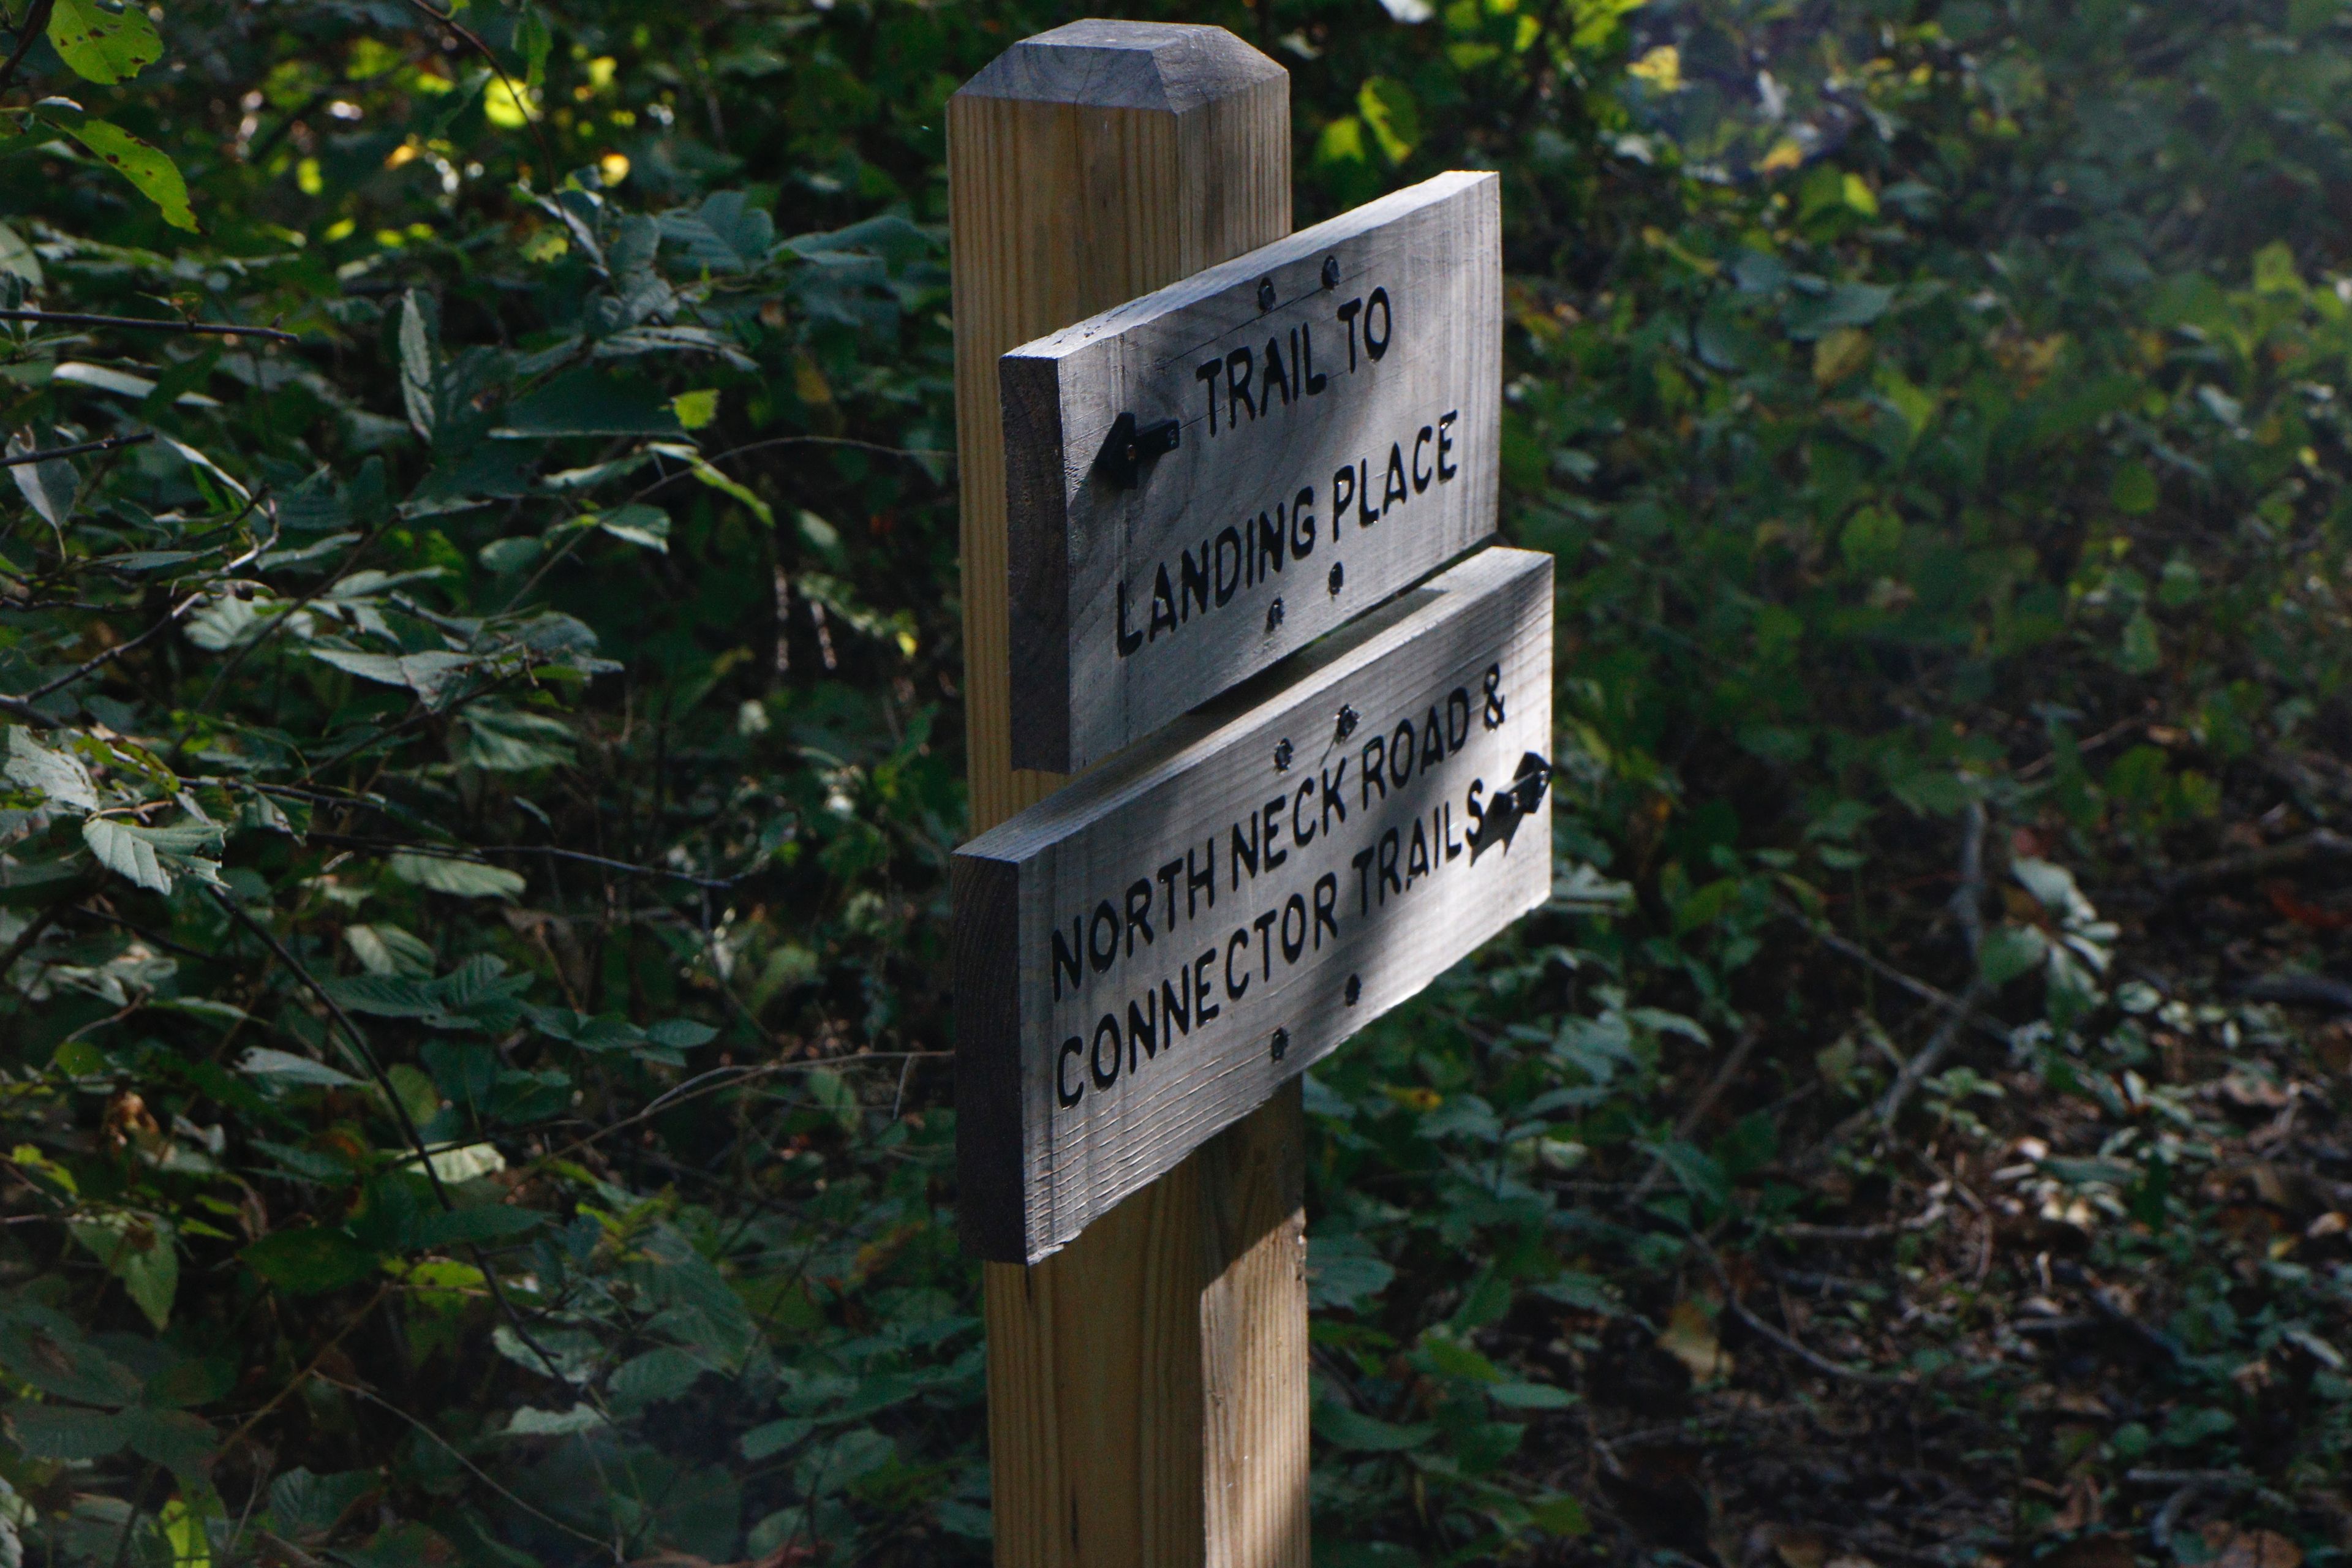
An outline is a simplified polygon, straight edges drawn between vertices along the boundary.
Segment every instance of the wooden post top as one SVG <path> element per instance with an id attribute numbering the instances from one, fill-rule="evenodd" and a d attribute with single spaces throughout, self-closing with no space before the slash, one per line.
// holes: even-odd
<path id="1" fill-rule="evenodd" d="M 1016 43 L 963 86 L 957 95 L 1181 114 L 1267 79 L 1287 76 L 1281 67 L 1222 26 L 1085 18 Z"/>

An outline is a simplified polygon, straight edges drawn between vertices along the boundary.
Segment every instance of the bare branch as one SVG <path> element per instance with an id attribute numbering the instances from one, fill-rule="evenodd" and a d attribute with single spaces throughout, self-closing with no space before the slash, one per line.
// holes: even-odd
<path id="1" fill-rule="evenodd" d="M 35 464 L 51 459 L 133 447 L 153 441 L 154 432 L 143 432 L 127 437 L 110 437 L 99 440 L 0 457 L 0 468 L 10 468 Z"/>
<path id="2" fill-rule="evenodd" d="M 62 312 L 34 309 L 0 309 L 0 320 L 47 324 L 105 327 L 229 337 L 258 337 L 299 345 L 299 335 L 278 329 L 224 323 L 140 318 L 81 312 Z"/>

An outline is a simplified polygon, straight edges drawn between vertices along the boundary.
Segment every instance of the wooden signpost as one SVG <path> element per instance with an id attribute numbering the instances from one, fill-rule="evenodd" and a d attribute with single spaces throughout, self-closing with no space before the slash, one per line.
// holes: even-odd
<path id="1" fill-rule="evenodd" d="M 949 103 L 971 842 L 956 856 L 954 930 L 961 1223 L 984 1268 L 995 1557 L 1009 1568 L 1308 1568 L 1307 1357 L 1300 1072 L 1547 894 L 1551 594 L 1549 558 L 1497 548 L 1450 563 L 1495 531 L 1500 365 L 1499 234 L 1493 176 L 1447 174 L 1291 238 L 1287 76 L 1220 28 L 1087 20 L 1013 45 Z"/>
<path id="2" fill-rule="evenodd" d="M 1499 547 L 1481 552 L 1307 650 L 1275 672 L 1273 690 L 1248 689 L 1183 719 L 1050 799 L 965 845 L 955 857 L 960 1212 L 967 1245 L 984 1258 L 1030 1263 L 1061 1247 L 1083 1228 L 1549 895 L 1549 826 L 1541 758 L 1550 748 L 1551 558 Z"/>
<path id="3" fill-rule="evenodd" d="M 1422 577 L 1494 531 L 1501 374 L 1498 178 L 1492 174 L 1447 173 L 1024 345 L 1002 360 L 1011 572 L 1013 762 L 1064 772 L 1086 768 Z"/>

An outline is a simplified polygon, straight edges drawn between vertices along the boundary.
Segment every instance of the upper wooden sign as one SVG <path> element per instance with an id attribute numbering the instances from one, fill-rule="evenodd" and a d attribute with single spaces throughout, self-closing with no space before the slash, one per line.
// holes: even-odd
<path id="1" fill-rule="evenodd" d="M 1497 488 L 1502 316 L 1497 178 L 1492 174 L 1444 174 L 1022 347 L 1000 361 L 1007 476 L 1013 760 L 1017 766 L 1073 773 L 1109 755 L 1427 574 L 1494 531 Z"/>
<path id="2" fill-rule="evenodd" d="M 952 863 L 960 1206 L 966 1246 L 990 1260 L 1035 1261 L 1265 1100 L 1280 1085 L 1545 899 L 1550 889 L 1549 796 L 1552 600 L 1550 556 L 1496 547 L 1472 557 L 961 848 Z"/>

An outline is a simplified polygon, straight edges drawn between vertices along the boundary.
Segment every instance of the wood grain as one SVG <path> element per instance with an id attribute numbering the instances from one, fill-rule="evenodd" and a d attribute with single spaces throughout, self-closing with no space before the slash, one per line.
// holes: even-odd
<path id="1" fill-rule="evenodd" d="M 996 360 L 1011 348 L 1262 245 L 1291 229 L 1287 75 L 1276 65 L 1220 28 L 1087 20 L 1017 43 L 950 100 L 948 125 L 971 814 L 975 826 L 987 826 L 1048 792 L 1060 781 L 1015 773 L 1011 764 L 1003 454 Z"/>
<path id="2" fill-rule="evenodd" d="M 1221 1160 L 1209 1150 L 1102 1219 L 1066 1251 L 1036 1267 L 985 1267 L 995 1560 L 1010 1568 L 1308 1568 L 1305 1459 L 1307 1425 L 1303 1218 L 1297 1173 L 1265 1158 Z M 1011 767 L 1003 453 L 995 362 L 1006 349 L 1278 237 L 1291 228 L 1287 75 L 1222 29 L 1087 21 L 1017 44 L 950 100 L 948 120 L 962 532 L 970 804 L 975 829 L 992 826 L 1063 782 Z M 1226 1135 L 1237 1147 L 1297 1150 L 1298 1105 L 1278 1098 Z M 1255 1334 L 1206 1333 L 1210 1312 L 1249 1315 Z M 1260 1235 L 1211 1222 L 1263 1209 L 1279 1216 Z M 1220 1398 L 1215 1423 L 1205 1415 L 1209 1388 L 1256 1390 L 1254 1399 Z M 1286 1184 L 1271 1189 L 1244 1181 L 1244 1171 Z M 1213 1240 L 1225 1268 L 1207 1272 Z"/>
<path id="3" fill-rule="evenodd" d="M 969 1246 L 1004 1260 L 1041 1258 L 1269 1098 L 1274 1090 L 1549 895 L 1549 795 L 1494 843 L 1478 841 L 1481 815 L 1550 748 L 1552 585 L 1549 556 L 1497 547 L 1475 554 L 1160 733 L 958 850 L 956 928 L 985 931 L 990 975 L 958 991 L 958 1056 L 999 1100 L 959 1138 L 960 1207 Z M 1017 1095 L 1018 1142 L 982 1142 L 1003 1126 L 1003 1095 Z"/>
<path id="4" fill-rule="evenodd" d="M 1020 346 L 1001 361 L 1008 512 L 1014 762 L 1068 772 L 1092 764 L 1438 568 L 1494 531 L 1498 479 L 1501 337 L 1499 182 L 1491 173 L 1440 175 Z M 1177 446 L 1125 468 L 1097 461 L 1116 431 L 1174 425 Z"/>

